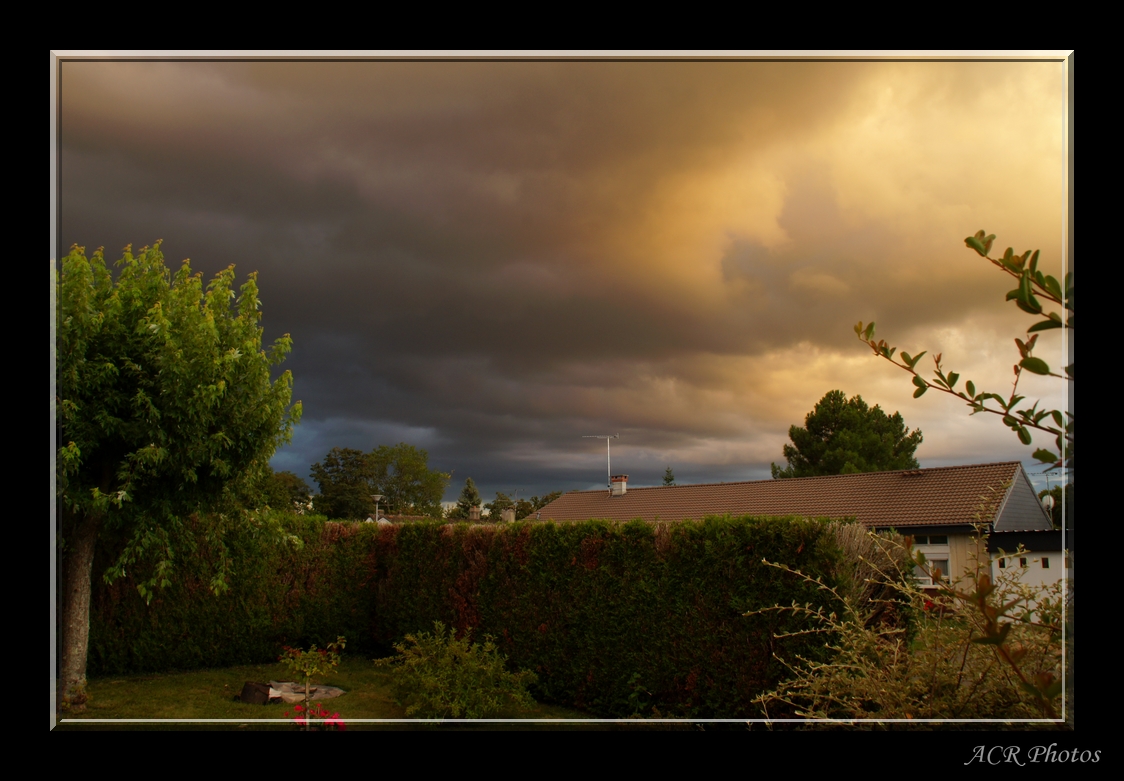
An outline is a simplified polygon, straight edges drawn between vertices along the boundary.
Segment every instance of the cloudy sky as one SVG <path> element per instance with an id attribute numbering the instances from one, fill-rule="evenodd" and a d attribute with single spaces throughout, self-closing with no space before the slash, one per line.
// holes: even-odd
<path id="1" fill-rule="evenodd" d="M 985 389 L 1007 392 L 1017 356 L 1013 339 L 1034 321 L 1003 300 L 1011 280 L 962 244 L 980 227 L 998 235 L 997 248 L 1041 249 L 1043 270 L 1061 277 L 1065 223 L 1065 74 L 1062 62 L 596 61 L 62 61 L 60 63 L 57 256 L 75 243 L 119 257 L 121 247 L 163 240 L 166 259 L 211 274 L 233 262 L 239 277 L 258 270 L 267 340 L 291 333 L 295 397 L 304 402 L 304 422 L 272 464 L 303 475 L 334 446 L 369 449 L 402 441 L 427 449 L 431 466 L 454 473 L 447 500 L 472 476 L 487 499 L 499 490 L 527 495 L 605 485 L 605 443 L 582 436 L 613 434 L 612 465 L 635 485 L 657 484 L 669 465 L 681 483 L 766 478 L 788 435 L 826 392 L 837 388 L 894 412 L 925 434 L 917 455 L 924 466 L 1032 458 L 996 417 L 977 415 L 935 391 L 914 401 L 908 374 L 873 356 L 854 336 L 853 323 L 877 321 L 878 335 L 905 350 L 943 353 L 946 365 Z M 1023 381 L 1021 391 L 1064 409 L 1066 391 L 1055 381 Z M 1060 338 L 1042 337 L 1038 355 L 1060 364 Z"/>

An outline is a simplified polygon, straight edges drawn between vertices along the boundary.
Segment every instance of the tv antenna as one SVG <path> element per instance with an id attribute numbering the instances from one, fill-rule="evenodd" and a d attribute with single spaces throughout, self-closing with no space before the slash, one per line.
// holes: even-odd
<path id="1" fill-rule="evenodd" d="M 608 480 L 607 485 L 611 491 L 611 478 L 610 442 L 610 439 L 619 438 L 619 433 L 612 435 L 583 435 L 583 438 L 592 438 L 605 439 L 607 448 L 607 476 Z"/>

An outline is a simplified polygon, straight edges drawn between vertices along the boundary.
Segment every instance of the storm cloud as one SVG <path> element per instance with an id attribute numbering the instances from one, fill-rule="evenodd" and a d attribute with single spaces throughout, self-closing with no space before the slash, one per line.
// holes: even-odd
<path id="1" fill-rule="evenodd" d="M 988 389 L 1005 390 L 1027 318 L 1002 300 L 1009 280 L 962 244 L 981 226 L 1018 250 L 1041 248 L 1044 267 L 1061 276 L 1065 196 L 1064 71 L 1062 62 L 442 61 L 119 61 L 67 59 L 60 64 L 58 256 L 73 243 L 117 253 L 162 238 L 165 257 L 211 274 L 234 263 L 239 277 L 258 270 L 267 340 L 291 333 L 295 396 L 304 403 L 304 421 L 273 465 L 303 475 L 333 447 L 371 448 L 403 441 L 428 449 L 431 465 L 454 473 L 447 500 L 472 476 L 485 494 L 520 489 L 520 495 L 604 485 L 604 446 L 582 435 L 615 433 L 612 464 L 638 484 L 655 484 L 669 465 L 682 482 L 766 478 L 793 425 L 833 387 L 896 411 L 926 435 L 918 455 L 924 466 L 1029 457 L 1009 430 L 935 393 L 914 401 L 907 375 L 873 356 L 851 331 L 855 321 L 877 321 L 880 335 L 905 349 L 943 352 L 946 363 Z M 1044 381 L 1025 388 L 1055 406 L 1065 405 L 1064 390 Z M 1044 337 L 1041 355 L 1062 349 Z"/>

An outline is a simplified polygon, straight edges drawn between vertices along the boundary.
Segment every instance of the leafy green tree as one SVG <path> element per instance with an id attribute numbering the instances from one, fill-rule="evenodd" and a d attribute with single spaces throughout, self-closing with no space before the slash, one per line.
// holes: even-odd
<path id="1" fill-rule="evenodd" d="M 934 377 L 926 380 L 915 369 L 926 351 L 913 355 L 903 351 L 899 355 L 900 361 L 894 358 L 897 348 L 888 345 L 884 340 L 874 341 L 875 323 L 857 323 L 854 329 L 860 340 L 872 348 L 873 352 L 912 374 L 915 399 L 931 389 L 957 396 L 972 409 L 971 415 L 983 412 L 999 415 L 1024 445 L 1032 445 L 1032 429 L 1055 437 L 1055 450 L 1037 448 L 1032 456 L 1052 468 L 1073 468 L 1073 412 L 1039 407 L 1039 402 L 1019 407 L 1026 397 L 1018 394 L 1018 384 L 1023 372 L 1052 377 L 1073 383 L 1073 362 L 1063 369 L 1064 375 L 1054 372 L 1047 362 L 1032 354 L 1040 332 L 1067 328 L 1071 339 L 1074 326 L 1073 274 L 1065 274 L 1064 286 L 1057 279 L 1038 270 L 1039 250 L 1016 256 L 1009 246 L 1001 259 L 989 256 L 995 237 L 982 230 L 965 239 L 965 245 L 1018 281 L 1017 287 L 1007 293 L 1006 300 L 1015 302 L 1019 309 L 1041 319 L 1026 330 L 1026 339 L 1014 339 L 1021 358 L 1013 367 L 1014 379 L 1010 393 L 1006 395 L 978 390 L 973 381 L 967 381 L 963 390 L 956 390 L 960 374 L 943 368 L 941 353 L 934 356 Z M 1046 312 L 1040 298 L 1065 309 L 1065 319 L 1056 311 Z"/>
<path id="2" fill-rule="evenodd" d="M 116 543 L 119 557 L 105 576 L 109 581 L 130 571 L 142 596 L 151 601 L 155 589 L 169 584 L 176 558 L 191 551 L 190 515 L 221 543 L 223 523 L 237 520 L 238 495 L 262 477 L 278 444 L 288 441 L 301 413 L 300 402 L 291 405 L 292 376 L 288 370 L 272 381 L 270 372 L 291 351 L 288 334 L 263 351 L 260 307 L 255 273 L 234 293 L 234 266 L 222 271 L 204 288 L 201 274 L 193 274 L 187 260 L 173 276 L 157 243 L 135 254 L 126 246 L 115 279 L 100 247 L 89 259 L 77 244 L 54 272 L 56 393 L 55 401 L 57 533 L 65 579 L 60 608 L 62 645 L 59 675 L 59 706 L 84 709 L 91 583 L 95 549 L 99 538 Z M 211 585 L 216 592 L 225 588 L 228 561 L 220 555 Z"/>
<path id="3" fill-rule="evenodd" d="M 541 497 L 537 496 L 533 496 L 529 499 L 520 499 L 515 503 L 516 511 L 516 519 L 523 519 L 527 518 L 563 494 L 560 490 L 545 495 Z"/>
<path id="4" fill-rule="evenodd" d="M 793 444 L 784 446 L 783 453 L 789 464 L 784 469 L 773 463 L 771 469 L 773 478 L 786 478 L 911 469 L 919 466 L 914 454 L 923 437 L 920 429 L 909 432 L 899 412 L 889 417 L 877 405 L 871 409 L 859 395 L 848 400 L 841 390 L 833 390 L 824 396 L 806 417 L 804 427 L 792 426 L 788 433 Z"/>
<path id="5" fill-rule="evenodd" d="M 496 496 L 494 501 L 483 505 L 488 512 L 489 518 L 493 521 L 497 521 L 501 520 L 503 510 L 516 507 L 516 503 L 511 497 L 504 493 L 500 492 L 496 492 Z"/>
<path id="6" fill-rule="evenodd" d="M 347 448 L 334 448 L 323 461 L 312 466 L 311 471 L 320 488 L 320 496 L 315 499 L 316 511 L 334 518 L 351 519 L 363 518 L 376 510 L 371 495 L 383 495 L 380 506 L 404 514 L 442 516 L 441 500 L 450 478 L 448 474 L 428 469 L 428 452 L 403 443 L 393 446 L 379 446 L 369 453 Z"/>
<path id="7" fill-rule="evenodd" d="M 450 479 L 450 474 L 428 469 L 428 452 L 402 442 L 393 446 L 379 446 L 367 456 L 375 491 L 370 492 L 385 495 L 385 505 L 399 513 L 429 516 L 439 518 L 443 515 L 441 501 Z"/>
<path id="8" fill-rule="evenodd" d="M 1051 509 L 1051 516 L 1053 524 L 1058 529 L 1062 528 L 1063 516 L 1063 503 L 1064 505 L 1064 520 L 1067 528 L 1073 528 L 1074 514 L 1074 486 L 1072 481 L 1063 486 L 1053 486 L 1048 490 L 1041 490 L 1038 495 L 1041 500 L 1050 495 L 1053 499 L 1053 505 Z"/>
<path id="9" fill-rule="evenodd" d="M 330 518 L 354 520 L 364 518 L 376 509 L 370 495 L 380 493 L 375 488 L 372 471 L 366 454 L 359 450 L 339 447 L 332 449 L 322 461 L 312 465 L 311 474 L 319 488 L 319 494 L 313 498 L 315 511 Z"/>
<path id="10" fill-rule="evenodd" d="M 665 472 L 663 479 L 663 486 L 672 486 L 676 485 L 675 476 L 670 466 L 668 466 Z"/>
<path id="11" fill-rule="evenodd" d="M 291 471 L 274 472 L 270 470 L 261 484 L 257 507 L 268 505 L 273 509 L 302 514 L 307 511 L 311 496 L 311 491 L 306 481 Z"/>
<path id="12" fill-rule="evenodd" d="M 555 491 L 540 497 L 536 496 L 532 496 L 531 501 L 536 511 L 541 509 L 562 495 L 562 491 Z"/>

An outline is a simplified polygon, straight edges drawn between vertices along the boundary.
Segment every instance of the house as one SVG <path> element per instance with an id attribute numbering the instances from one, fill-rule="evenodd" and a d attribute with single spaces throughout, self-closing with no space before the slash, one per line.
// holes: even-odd
<path id="1" fill-rule="evenodd" d="M 428 516 L 396 514 L 384 515 L 380 513 L 377 518 L 373 515 L 369 516 L 363 523 L 377 523 L 380 525 L 385 526 L 410 522 L 417 522 L 434 520 Z"/>
<path id="2" fill-rule="evenodd" d="M 993 559 L 993 578 L 996 578 L 1006 570 L 1018 568 L 1021 582 L 1031 586 L 1042 586 L 1054 582 L 1063 577 L 1071 581 L 1073 577 L 1073 555 L 1072 530 L 1067 529 L 1063 537 L 1063 530 L 1037 531 L 1008 531 L 992 533 L 988 541 L 988 549 Z"/>
<path id="3" fill-rule="evenodd" d="M 567 492 L 534 515 L 537 520 L 569 521 L 591 519 L 666 521 L 696 519 L 711 515 L 799 516 L 855 519 L 873 530 L 893 529 L 913 537 L 915 549 L 922 551 L 933 566 L 958 576 L 972 566 L 976 523 L 985 523 L 993 534 L 1053 533 L 1052 522 L 1019 462 L 997 463 L 830 476 L 628 489 L 626 475 L 612 476 L 609 490 Z M 1065 569 L 1054 567 L 1053 558 L 1047 557 L 1046 566 L 1060 578 Z M 1042 544 L 1052 544 L 1052 538 L 1038 537 Z"/>

